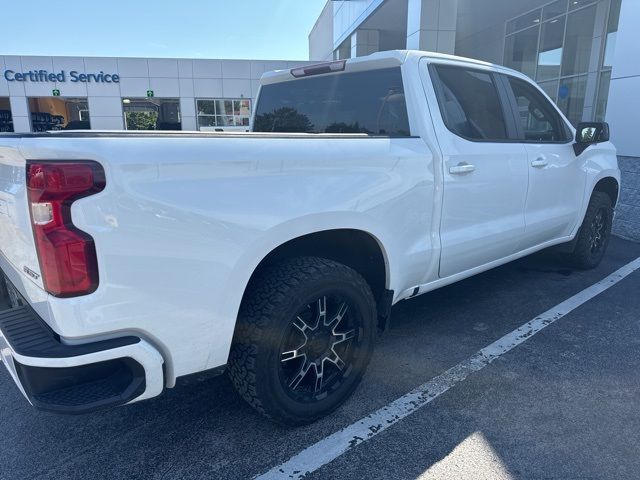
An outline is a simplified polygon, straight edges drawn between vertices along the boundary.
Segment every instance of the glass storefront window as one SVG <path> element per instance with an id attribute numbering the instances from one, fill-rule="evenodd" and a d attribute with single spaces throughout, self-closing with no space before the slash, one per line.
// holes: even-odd
<path id="1" fill-rule="evenodd" d="M 595 119 L 597 121 L 604 121 L 606 114 L 606 109 L 609 91 L 611 76 L 611 70 L 607 70 L 602 72 L 600 77 L 598 91 L 597 102 L 596 100 Z"/>
<path id="2" fill-rule="evenodd" d="M 125 123 L 126 130 L 182 130 L 179 99 L 175 98 L 125 98 L 122 100 Z"/>
<path id="3" fill-rule="evenodd" d="M 91 128 L 88 103 L 86 98 L 46 97 L 32 97 L 28 99 L 32 131 L 39 132 L 54 130 L 86 130 Z"/>
<path id="4" fill-rule="evenodd" d="M 251 113 L 251 101 L 246 99 L 197 99 L 196 104 L 198 119 L 198 128 L 202 131 L 225 129 L 222 127 L 248 127 Z"/>
<path id="5" fill-rule="evenodd" d="M 557 103 L 557 97 L 559 84 L 559 80 L 551 80 L 553 81 L 539 82 L 539 85 L 543 90 L 551 99 L 553 101 Z"/>
<path id="6" fill-rule="evenodd" d="M 540 50 L 538 56 L 538 64 L 536 76 L 536 80 L 544 80 L 559 77 L 562 60 L 563 42 L 565 24 L 565 17 L 561 17 L 552 20 L 543 24 L 540 39 Z"/>
<path id="7" fill-rule="evenodd" d="M 607 24 L 607 30 L 605 42 L 605 49 L 602 69 L 600 76 L 595 111 L 595 121 L 604 121 L 606 116 L 606 111 L 610 85 L 612 68 L 616 43 L 616 38 L 620 16 L 621 0 L 611 0 L 609 14 Z"/>
<path id="8" fill-rule="evenodd" d="M 558 0 L 546 6 L 543 9 L 543 21 L 556 17 L 560 15 L 564 15 L 567 11 L 568 0 Z"/>
<path id="9" fill-rule="evenodd" d="M 535 77 L 537 60 L 537 48 L 539 27 L 534 27 L 509 36 L 506 39 L 504 65 L 508 67 L 519 71 L 531 77 Z"/>
<path id="10" fill-rule="evenodd" d="M 612 67 L 614 57 L 616 41 L 617 32 L 612 32 L 607 34 L 605 51 L 603 63 L 603 67 L 611 69 Z"/>
<path id="11" fill-rule="evenodd" d="M 566 30 L 566 36 L 563 59 L 562 60 L 562 75 L 565 76 L 585 73 L 588 71 L 594 34 L 594 29 L 596 10 L 596 5 L 574 12 L 568 15 Z"/>
<path id="12" fill-rule="evenodd" d="M 607 25 L 607 29 L 605 51 L 603 63 L 603 67 L 608 69 L 612 68 L 614 54 L 615 52 L 616 39 L 620 14 L 621 0 L 611 0 L 610 10 Z"/>
<path id="13" fill-rule="evenodd" d="M 0 97 L 0 133 L 14 132 L 14 130 L 11 109 L 10 105 L 10 101 L 8 97 Z"/>
<path id="14" fill-rule="evenodd" d="M 569 9 L 571 10 L 575 10 L 593 3 L 597 0 L 571 0 L 570 2 Z"/>
<path id="15" fill-rule="evenodd" d="M 334 60 L 348 59 L 351 55 L 351 37 L 349 36 L 334 52 Z"/>
<path id="16" fill-rule="evenodd" d="M 605 114 L 619 19 L 621 0 L 554 0 L 541 7 L 541 17 L 539 22 L 535 22 L 537 10 L 506 22 L 505 53 L 504 64 L 536 79 L 541 87 L 559 106 L 574 124 L 582 119 L 584 104 L 594 105 L 592 118 L 603 119 Z M 590 98 L 585 100 L 587 77 L 598 81 L 598 90 L 590 91 Z M 605 40 L 602 51 L 594 52 L 594 38 L 605 32 Z M 608 4 L 609 8 L 608 17 L 596 15 L 598 10 Z M 596 53 L 601 55 L 601 62 L 598 66 L 590 64 Z M 525 27 L 526 22 L 539 23 L 535 26 Z M 516 32 L 517 27 L 525 29 Z"/>
<path id="17" fill-rule="evenodd" d="M 587 79 L 587 75 L 579 76 L 561 80 L 558 92 L 558 105 L 565 114 L 569 120 L 574 126 L 582 120 L 585 99 L 585 95 Z"/>
<path id="18" fill-rule="evenodd" d="M 528 13 L 514 19 L 507 23 L 507 34 L 530 27 L 534 25 L 539 24 L 541 16 L 541 9 L 536 10 Z"/>

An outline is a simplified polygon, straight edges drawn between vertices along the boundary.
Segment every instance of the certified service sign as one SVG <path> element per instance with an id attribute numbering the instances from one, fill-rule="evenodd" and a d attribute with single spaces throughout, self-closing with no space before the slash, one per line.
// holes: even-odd
<path id="1" fill-rule="evenodd" d="M 63 70 L 56 72 L 49 72 L 45 70 L 33 70 L 25 72 L 16 72 L 12 70 L 5 70 L 3 76 L 9 82 L 58 82 L 63 83 L 69 81 L 72 83 L 120 83 L 120 78 L 118 74 L 106 73 L 102 71 L 98 73 L 81 73 L 74 71 L 67 72 Z"/>

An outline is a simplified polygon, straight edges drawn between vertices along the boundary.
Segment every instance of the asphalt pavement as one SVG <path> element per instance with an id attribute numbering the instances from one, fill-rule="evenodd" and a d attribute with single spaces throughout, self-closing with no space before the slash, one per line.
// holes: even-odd
<path id="1" fill-rule="evenodd" d="M 220 479 L 253 478 L 283 463 L 302 450 L 384 406 L 440 374 L 521 325 L 595 283 L 640 256 L 640 244 L 613 238 L 603 263 L 593 271 L 575 271 L 559 265 L 553 253 L 538 254 L 400 304 L 393 308 L 391 329 L 379 339 L 369 371 L 353 397 L 333 415 L 305 428 L 285 429 L 255 414 L 235 393 L 226 376 L 201 375 L 189 377 L 157 399 L 96 414 L 73 417 L 38 412 L 25 401 L 4 369 L 0 370 L 0 479 Z M 419 410 L 308 475 L 312 479 L 524 478 L 529 479 L 638 478 L 640 460 L 640 271 L 636 271 L 459 383 Z"/>

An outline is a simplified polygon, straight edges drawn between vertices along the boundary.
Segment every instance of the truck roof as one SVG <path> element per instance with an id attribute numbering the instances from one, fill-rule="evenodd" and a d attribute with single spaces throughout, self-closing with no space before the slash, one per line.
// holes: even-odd
<path id="1" fill-rule="evenodd" d="M 390 51 L 377 52 L 367 56 L 359 57 L 343 60 L 346 64 L 344 70 L 352 72 L 357 71 L 363 71 L 398 66 L 403 64 L 410 59 L 427 57 L 428 58 L 468 64 L 474 66 L 482 66 L 521 76 L 519 72 L 512 70 L 500 65 L 475 59 L 464 57 L 428 51 L 412 50 L 388 50 Z M 264 73 L 261 79 L 263 85 L 293 80 L 296 78 L 291 72 L 297 69 L 287 69 L 285 70 L 277 70 Z M 320 62 L 315 65 L 307 65 L 300 68 L 312 68 L 323 65 L 329 65 L 342 61 L 338 60 L 333 62 Z"/>

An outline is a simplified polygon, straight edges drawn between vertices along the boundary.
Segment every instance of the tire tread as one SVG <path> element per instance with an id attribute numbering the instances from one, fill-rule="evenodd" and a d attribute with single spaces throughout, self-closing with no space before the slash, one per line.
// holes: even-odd
<path id="1" fill-rule="evenodd" d="M 598 210 L 604 207 L 607 209 L 607 217 L 608 227 L 606 243 L 603 247 L 604 252 L 606 250 L 611 232 L 611 223 L 613 215 L 613 211 L 611 199 L 606 193 L 598 191 L 594 191 L 591 198 L 582 224 L 580 228 L 575 246 L 572 252 L 566 256 L 568 263 L 572 266 L 581 269 L 591 269 L 596 267 L 600 262 L 602 256 L 595 262 L 590 252 L 589 235 L 586 228 L 596 214 Z"/>
<path id="2" fill-rule="evenodd" d="M 278 308 L 292 293 L 295 288 L 310 280 L 323 277 L 330 273 L 338 273 L 367 292 L 375 310 L 375 302 L 369 286 L 362 276 L 347 266 L 331 260 L 317 257 L 296 257 L 266 268 L 252 282 L 240 310 L 228 363 L 228 375 L 240 396 L 253 408 L 266 417 L 284 424 L 295 425 L 315 420 L 293 417 L 283 410 L 271 405 L 267 408 L 264 401 L 258 393 L 257 384 L 256 359 L 260 346 L 267 343 L 273 316 L 277 314 Z"/>

